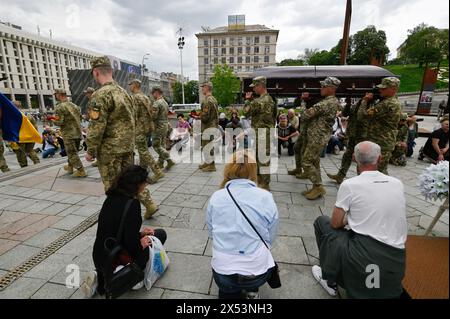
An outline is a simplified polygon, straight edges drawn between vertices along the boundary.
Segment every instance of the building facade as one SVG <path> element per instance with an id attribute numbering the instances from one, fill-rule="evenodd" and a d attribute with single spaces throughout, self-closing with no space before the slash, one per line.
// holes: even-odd
<path id="1" fill-rule="evenodd" d="M 245 16 L 229 16 L 229 22 L 228 26 L 211 29 L 203 27 L 203 32 L 196 34 L 198 41 L 198 50 L 199 82 L 201 83 L 209 80 L 213 75 L 214 67 L 219 64 L 226 64 L 233 69 L 238 78 L 246 78 L 255 70 L 259 68 L 276 65 L 276 52 L 279 30 L 271 29 L 263 25 L 245 25 Z"/>
<path id="2" fill-rule="evenodd" d="M 26 108 L 38 108 L 42 111 L 54 105 L 53 93 L 55 88 L 64 88 L 70 94 L 68 70 L 90 69 L 90 59 L 100 54 L 23 31 L 19 28 L 10 25 L 0 24 L 0 78 L 7 78 L 0 82 L 0 91 L 12 100 L 20 100 Z"/>

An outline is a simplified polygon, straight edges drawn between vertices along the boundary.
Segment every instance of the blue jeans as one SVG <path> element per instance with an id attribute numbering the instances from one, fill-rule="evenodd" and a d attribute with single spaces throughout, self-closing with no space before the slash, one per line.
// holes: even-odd
<path id="1" fill-rule="evenodd" d="M 56 153 L 56 149 L 47 149 L 49 150 L 44 150 L 42 156 L 45 159 L 49 157 L 50 156 L 54 156 Z"/>
<path id="2" fill-rule="evenodd" d="M 237 274 L 233 275 L 226 275 L 218 274 L 213 269 L 213 276 L 216 283 L 219 289 L 219 299 L 243 299 L 243 289 L 247 292 L 258 292 L 260 287 L 264 285 L 267 281 L 270 275 L 272 270 L 270 268 L 265 274 L 251 278 Z"/>

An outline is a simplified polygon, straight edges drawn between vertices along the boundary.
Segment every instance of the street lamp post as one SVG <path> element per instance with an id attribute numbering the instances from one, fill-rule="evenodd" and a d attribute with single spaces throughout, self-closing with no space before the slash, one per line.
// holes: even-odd
<path id="1" fill-rule="evenodd" d="M 185 98 L 184 83 L 183 64 L 183 49 L 185 45 L 185 39 L 182 35 L 181 37 L 181 28 L 180 31 L 180 37 L 178 40 L 178 46 L 180 51 L 181 67 L 181 75 L 182 93 L 182 103 L 185 104 Z"/>
<path id="2" fill-rule="evenodd" d="M 142 68 L 141 73 L 142 77 L 144 77 L 145 71 L 145 67 L 144 62 L 150 54 L 148 53 L 147 53 L 143 56 L 142 63 Z"/>

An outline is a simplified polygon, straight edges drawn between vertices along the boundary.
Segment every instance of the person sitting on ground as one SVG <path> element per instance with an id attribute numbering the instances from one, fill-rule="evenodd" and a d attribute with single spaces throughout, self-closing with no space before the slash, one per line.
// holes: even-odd
<path id="1" fill-rule="evenodd" d="M 317 218 L 314 224 L 316 239 L 319 250 L 320 266 L 313 266 L 312 271 L 314 277 L 330 295 L 336 296 L 338 285 L 345 289 L 350 298 L 374 298 L 378 299 L 399 298 L 403 293 L 402 282 L 405 272 L 405 244 L 407 236 L 406 206 L 405 202 L 404 187 L 401 181 L 393 177 L 388 176 L 378 171 L 378 166 L 381 160 L 381 147 L 373 142 L 362 142 L 356 146 L 354 156 L 358 166 L 358 176 L 344 181 L 340 187 L 332 217 L 324 216 Z M 349 230 L 344 228 L 348 225 Z"/>
<path id="2" fill-rule="evenodd" d="M 144 191 L 149 182 L 148 171 L 144 168 L 134 165 L 125 169 L 117 178 L 113 185 L 106 193 L 107 197 L 100 212 L 96 237 L 93 249 L 93 259 L 96 270 L 89 273 L 81 286 L 82 290 L 87 298 L 92 297 L 97 293 L 101 295 L 105 293 L 104 269 L 108 254 L 105 248 L 105 241 L 109 238 L 116 238 L 127 201 L 132 200 L 132 203 L 127 213 L 125 220 L 125 225 L 121 245 L 125 250 L 129 258 L 133 261 L 143 270 L 144 270 L 149 259 L 149 251 L 150 241 L 148 236 L 155 236 L 164 244 L 167 238 L 166 231 L 159 229 L 145 228 L 141 230 L 142 223 L 141 208 L 139 200 L 137 199 L 138 195 Z"/>
<path id="3" fill-rule="evenodd" d="M 219 126 L 221 126 L 223 130 L 225 130 L 227 126 L 230 121 L 227 118 L 225 113 L 221 113 L 219 116 Z"/>
<path id="4" fill-rule="evenodd" d="M 213 241 L 212 266 L 214 279 L 219 289 L 219 299 L 237 299 L 241 298 L 254 299 L 258 297 L 259 287 L 265 284 L 270 275 L 275 264 L 271 253 L 266 247 L 258 235 L 240 211 L 228 192 L 229 191 L 268 246 L 272 246 L 276 237 L 279 219 L 277 207 L 270 192 L 257 187 L 257 167 L 256 160 L 246 151 L 234 153 L 231 162 L 225 165 L 222 189 L 214 193 L 211 198 L 207 210 L 207 223 L 210 237 Z"/>
<path id="5" fill-rule="evenodd" d="M 412 157 L 412 156 L 414 152 L 414 148 L 416 145 L 415 139 L 419 137 L 419 130 L 416 116 L 409 116 L 407 120 L 408 134 L 407 151 L 406 155 L 408 158 Z"/>
<path id="6" fill-rule="evenodd" d="M 281 152 L 282 148 L 288 148 L 288 156 L 294 156 L 294 143 L 293 138 L 299 135 L 299 132 L 288 122 L 288 118 L 285 114 L 281 114 L 279 118 L 279 122 L 276 127 L 277 128 L 278 144 L 278 155 L 281 156 Z"/>
<path id="7" fill-rule="evenodd" d="M 288 112 L 288 119 L 289 123 L 294 129 L 298 131 L 299 129 L 300 122 L 299 121 L 299 117 L 295 114 L 295 110 L 293 109 L 289 109 Z"/>
<path id="8" fill-rule="evenodd" d="M 176 144 L 178 144 L 177 149 L 177 150 L 181 151 L 181 148 L 187 147 L 186 146 L 189 141 L 191 127 L 184 117 L 184 114 L 180 114 L 177 116 L 178 120 L 178 121 L 175 129 L 173 130 L 172 131 L 170 139 Z"/>
<path id="9" fill-rule="evenodd" d="M 237 112 L 232 112 L 231 120 L 226 127 L 225 134 L 225 139 L 228 143 L 228 151 L 231 153 L 235 152 L 239 147 L 240 149 L 243 142 L 243 148 L 248 148 L 248 136 L 245 130 L 244 131 L 243 123 L 241 122 Z"/>
<path id="10" fill-rule="evenodd" d="M 50 158 L 48 157 L 53 158 L 55 155 L 58 148 L 58 143 L 56 138 L 51 131 L 44 130 L 42 137 L 43 137 L 43 143 L 42 148 L 43 150 L 42 155 L 43 159 Z"/>
<path id="11" fill-rule="evenodd" d="M 347 130 L 348 118 L 342 117 L 340 113 L 336 118 L 335 123 L 333 127 L 333 134 L 327 146 L 326 153 L 331 154 L 333 153 L 338 156 L 340 152 L 344 150 L 345 144 L 347 139 L 346 130 Z"/>
<path id="12" fill-rule="evenodd" d="M 449 161 L 449 119 L 448 114 L 441 119 L 441 128 L 433 132 L 420 152 L 419 160 L 423 160 L 425 157 L 435 164 L 445 160 Z"/>

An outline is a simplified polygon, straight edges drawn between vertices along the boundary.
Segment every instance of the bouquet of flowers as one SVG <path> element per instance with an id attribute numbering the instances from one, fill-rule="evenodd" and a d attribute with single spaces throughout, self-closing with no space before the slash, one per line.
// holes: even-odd
<path id="1" fill-rule="evenodd" d="M 443 161 L 435 165 L 429 166 L 423 174 L 419 176 L 419 187 L 422 194 L 428 200 L 447 199 L 449 195 L 449 161 Z"/>

